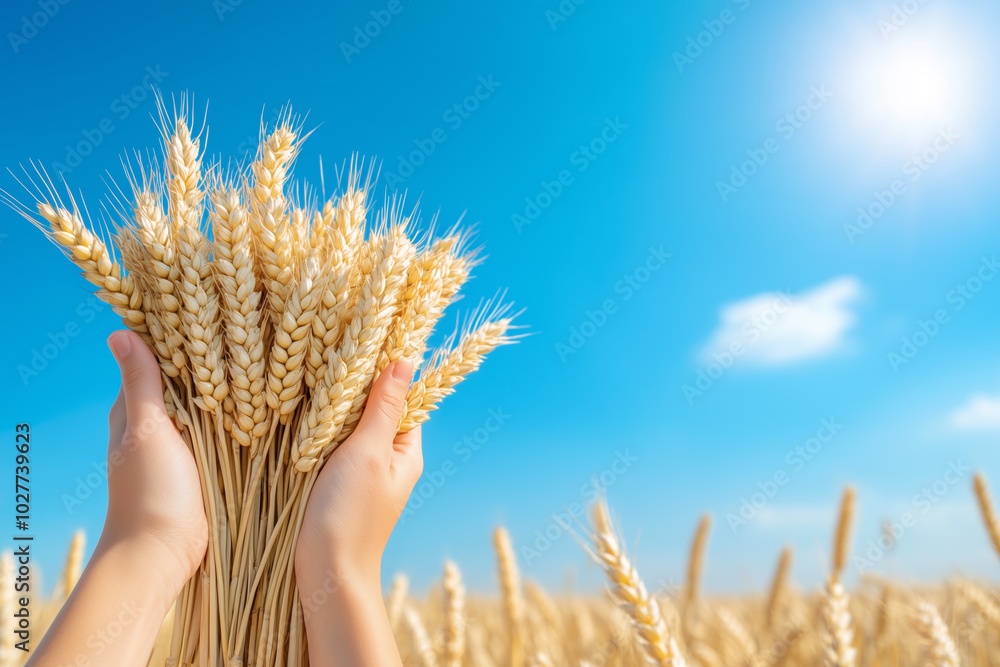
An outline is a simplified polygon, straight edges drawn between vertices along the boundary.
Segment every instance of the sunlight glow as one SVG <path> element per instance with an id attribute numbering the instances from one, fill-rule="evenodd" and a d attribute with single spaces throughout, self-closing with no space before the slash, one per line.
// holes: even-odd
<path id="1" fill-rule="evenodd" d="M 910 25 L 887 40 L 871 40 L 866 44 L 859 44 L 844 74 L 845 91 L 851 99 L 850 105 L 860 125 L 876 135 L 878 143 L 918 142 L 944 127 L 966 127 L 975 115 L 976 65 L 972 45 L 940 23 L 923 26 Z"/>
<path id="2" fill-rule="evenodd" d="M 924 50 L 911 50 L 902 53 L 883 67 L 879 73 L 880 106 L 889 114 L 902 121 L 920 123 L 937 120 L 947 113 L 950 102 L 956 98 L 958 92 L 951 89 L 956 78 L 949 70 L 938 54 Z"/>

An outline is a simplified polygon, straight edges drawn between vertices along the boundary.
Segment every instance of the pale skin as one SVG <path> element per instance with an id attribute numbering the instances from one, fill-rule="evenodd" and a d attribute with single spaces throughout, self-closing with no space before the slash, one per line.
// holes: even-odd
<path id="1" fill-rule="evenodd" d="M 27 664 L 31 667 L 84 664 L 94 667 L 145 666 L 162 622 L 185 582 L 197 572 L 208 545 L 208 527 L 193 455 L 167 417 L 161 393 L 159 367 L 151 351 L 135 333 L 120 330 L 107 340 L 121 370 L 122 387 L 109 415 L 108 484 L 109 507 L 102 535 L 75 589 Z M 380 570 L 384 547 L 423 468 L 419 428 L 406 434 L 396 434 L 413 370 L 406 360 L 390 364 L 374 384 L 357 429 L 327 460 L 310 495 L 295 556 L 295 575 L 303 607 L 310 662 L 315 667 L 402 665 L 381 595 Z"/>

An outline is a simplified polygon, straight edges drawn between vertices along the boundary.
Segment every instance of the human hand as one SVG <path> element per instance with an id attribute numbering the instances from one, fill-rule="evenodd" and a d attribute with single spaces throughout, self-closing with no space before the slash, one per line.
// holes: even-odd
<path id="1" fill-rule="evenodd" d="M 325 463 L 311 491 L 296 549 L 295 564 L 297 580 L 306 586 L 314 576 L 328 576 L 331 569 L 340 582 L 357 580 L 378 590 L 382 554 L 389 537 L 422 471 L 420 428 L 404 434 L 397 433 L 413 371 L 410 362 L 401 360 L 390 364 L 374 383 L 357 428 L 333 453 Z"/>
<path id="2" fill-rule="evenodd" d="M 129 551 L 149 560 L 177 590 L 195 573 L 205 554 L 208 542 L 208 528 L 198 473 L 193 455 L 167 414 L 162 395 L 160 368 L 153 354 L 140 337 L 129 331 L 117 331 L 109 337 L 108 344 L 120 367 L 122 383 L 118 396 L 109 414 L 108 481 L 109 507 L 101 542 L 106 546 L 124 544 Z"/>

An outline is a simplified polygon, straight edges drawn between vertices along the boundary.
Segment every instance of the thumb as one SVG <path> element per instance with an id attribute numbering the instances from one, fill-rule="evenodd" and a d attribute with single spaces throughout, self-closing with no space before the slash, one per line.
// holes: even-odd
<path id="1" fill-rule="evenodd" d="M 108 340 L 108 345 L 120 368 L 122 387 L 125 396 L 126 412 L 130 417 L 145 414 L 150 414 L 150 410 L 165 411 L 159 365 L 152 352 L 140 337 L 133 332 L 124 330 L 112 333 Z"/>
<path id="2" fill-rule="evenodd" d="M 406 403 L 406 398 L 413 372 L 413 366 L 409 361 L 402 359 L 389 365 L 377 378 L 369 394 L 366 405 L 355 433 L 369 442 L 386 442 L 388 450 L 396 434 Z"/>

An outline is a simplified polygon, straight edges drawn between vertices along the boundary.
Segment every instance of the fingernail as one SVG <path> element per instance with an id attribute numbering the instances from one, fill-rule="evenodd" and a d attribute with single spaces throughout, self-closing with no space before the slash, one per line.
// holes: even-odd
<path id="1" fill-rule="evenodd" d="M 413 367 L 409 361 L 402 359 L 394 363 L 391 372 L 391 376 L 397 381 L 408 385 L 412 377 Z"/>
<path id="2" fill-rule="evenodd" d="M 121 361 L 131 353 L 131 343 L 130 338 L 126 332 L 114 332 L 108 339 L 108 345 L 116 360 Z"/>

